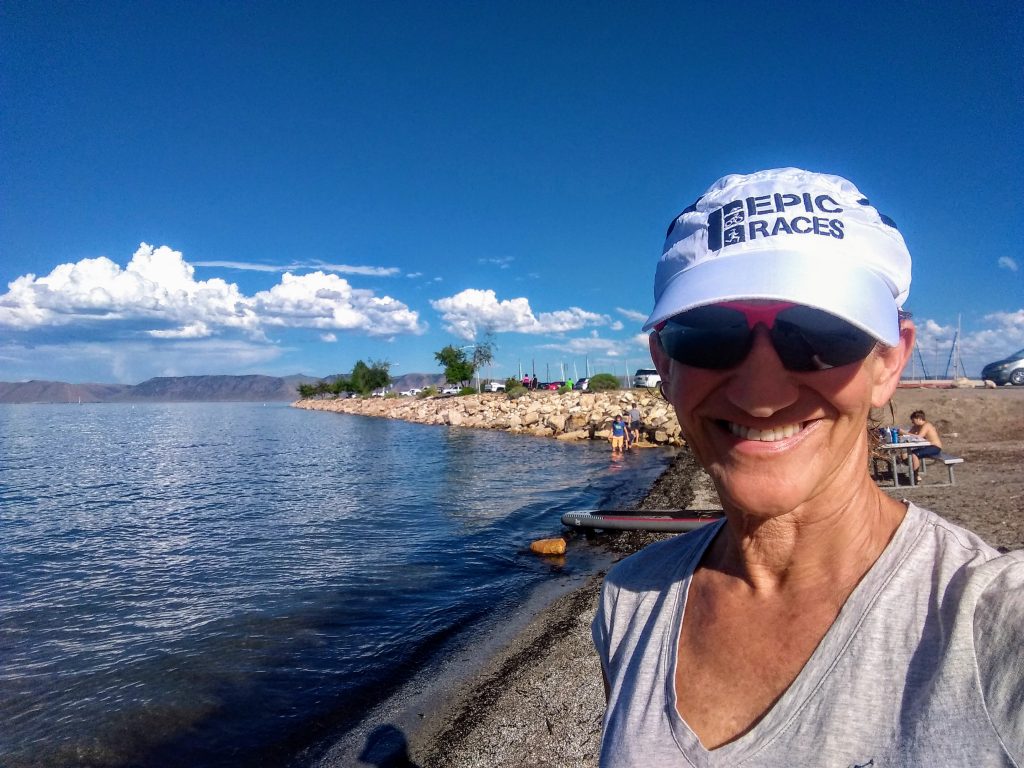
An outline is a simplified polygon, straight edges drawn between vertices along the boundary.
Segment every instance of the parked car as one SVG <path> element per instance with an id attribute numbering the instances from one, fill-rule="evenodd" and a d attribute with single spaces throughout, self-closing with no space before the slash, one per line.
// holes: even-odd
<path id="1" fill-rule="evenodd" d="M 587 391 L 589 383 L 589 378 L 580 378 L 574 385 L 573 389 L 579 391 Z"/>
<path id="2" fill-rule="evenodd" d="M 656 369 L 638 369 L 635 374 L 633 380 L 633 386 L 637 388 L 653 388 L 659 386 L 661 382 L 661 378 Z"/>
<path id="3" fill-rule="evenodd" d="M 547 390 L 556 391 L 562 387 L 566 383 L 563 381 L 554 381 L 539 386 L 538 388 Z"/>
<path id="4" fill-rule="evenodd" d="M 981 378 L 993 381 L 996 385 L 1003 385 L 1009 383 L 1020 386 L 1024 384 L 1024 348 L 1003 359 L 987 364 L 982 371 Z"/>
<path id="5" fill-rule="evenodd" d="M 442 389 L 441 394 L 444 395 L 457 395 L 461 389 L 456 385 L 448 385 Z"/>
<path id="6" fill-rule="evenodd" d="M 484 390 L 490 392 L 505 392 L 505 384 L 502 382 L 494 381 L 490 381 L 484 386 Z"/>
<path id="7" fill-rule="evenodd" d="M 419 388 L 411 388 L 411 389 L 399 392 L 400 396 L 415 396 L 419 394 L 422 390 Z"/>

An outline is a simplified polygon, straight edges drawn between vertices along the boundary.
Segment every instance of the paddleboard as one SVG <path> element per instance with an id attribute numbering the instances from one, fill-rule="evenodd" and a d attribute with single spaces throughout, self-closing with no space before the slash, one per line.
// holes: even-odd
<path id="1" fill-rule="evenodd" d="M 568 527 L 607 530 L 639 530 L 659 532 L 684 532 L 694 530 L 722 518 L 722 512 L 695 514 L 691 511 L 679 511 L 657 510 L 635 511 L 606 510 L 595 512 L 570 512 L 562 515 L 561 522 Z"/>

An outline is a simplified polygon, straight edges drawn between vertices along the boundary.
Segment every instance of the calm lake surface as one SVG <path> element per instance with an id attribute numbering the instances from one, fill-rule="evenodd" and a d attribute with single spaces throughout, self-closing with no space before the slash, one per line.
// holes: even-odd
<path id="1" fill-rule="evenodd" d="M 325 741 L 337 738 L 456 638 L 499 611 L 512 610 L 538 584 L 593 565 L 573 556 L 561 569 L 524 551 L 530 540 L 559 532 L 562 511 L 628 504 L 640 496 L 670 460 L 667 453 L 646 450 L 612 463 L 605 443 L 583 445 L 294 409 L 280 404 L 0 405 L 0 766 L 206 766 L 299 765 Z"/>

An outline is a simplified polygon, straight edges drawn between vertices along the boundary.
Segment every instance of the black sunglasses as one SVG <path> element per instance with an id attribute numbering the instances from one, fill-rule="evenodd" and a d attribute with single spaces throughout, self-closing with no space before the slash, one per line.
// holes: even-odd
<path id="1" fill-rule="evenodd" d="M 725 370 L 739 365 L 748 355 L 753 344 L 755 326 L 762 322 L 768 328 L 772 345 L 785 369 L 796 372 L 819 371 L 850 364 L 867 358 L 877 341 L 867 333 L 828 313 L 800 305 L 781 303 L 762 305 L 739 302 L 732 302 L 695 308 L 672 317 L 660 326 L 657 331 L 663 348 L 669 356 L 683 364 L 704 369 Z"/>

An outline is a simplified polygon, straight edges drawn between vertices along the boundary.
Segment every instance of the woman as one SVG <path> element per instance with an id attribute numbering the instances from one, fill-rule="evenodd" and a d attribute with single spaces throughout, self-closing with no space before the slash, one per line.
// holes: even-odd
<path id="1" fill-rule="evenodd" d="M 1024 558 L 1018 553 L 1002 556 L 972 534 L 878 489 L 868 473 L 868 411 L 887 402 L 913 347 L 914 326 L 898 312 L 910 291 L 910 256 L 898 231 L 847 180 L 792 168 L 723 178 L 673 222 L 656 275 L 650 350 L 687 442 L 715 482 L 726 520 L 649 547 L 619 564 L 607 577 L 593 630 L 608 690 L 601 766 L 813 766 L 1024 765 L 1024 642 Z"/>

